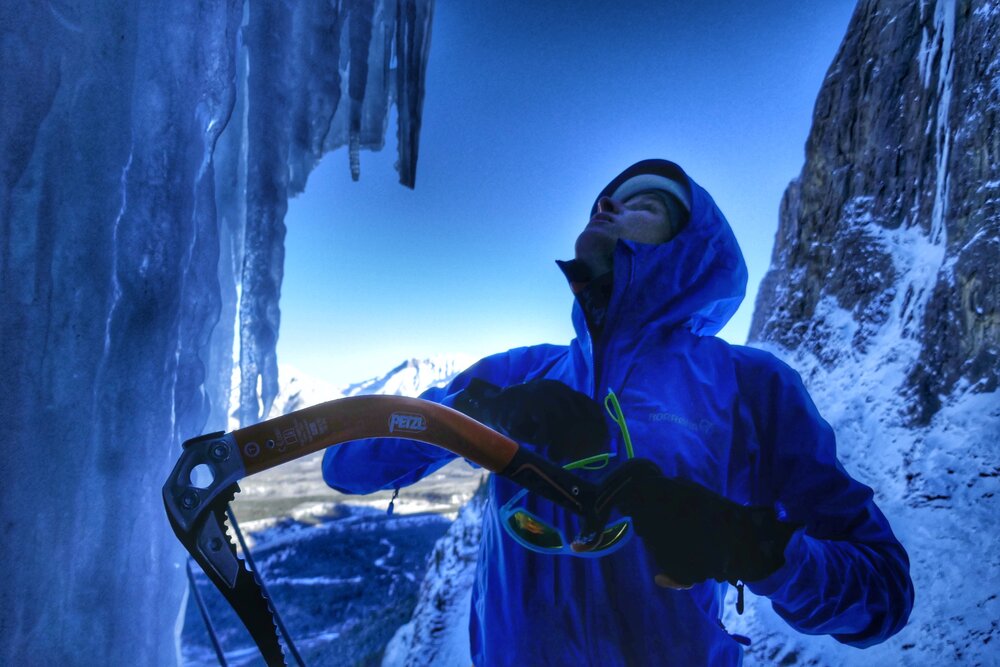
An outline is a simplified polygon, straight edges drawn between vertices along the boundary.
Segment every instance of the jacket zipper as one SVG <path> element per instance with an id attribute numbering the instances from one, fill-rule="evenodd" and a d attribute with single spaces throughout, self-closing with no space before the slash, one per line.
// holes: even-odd
<path id="1" fill-rule="evenodd" d="M 608 332 L 613 330 L 613 315 L 615 320 L 619 317 L 620 304 L 633 279 L 633 271 L 631 251 L 625 250 L 622 261 L 626 265 L 621 272 L 623 283 L 616 295 L 616 287 L 613 283 L 611 296 L 608 303 L 604 324 L 601 331 L 600 341 L 596 340 L 593 334 L 588 328 L 593 368 L 593 394 L 592 398 L 597 401 L 601 401 L 603 392 L 602 385 L 603 358 L 609 342 Z M 615 279 L 620 278 L 616 274 Z"/>

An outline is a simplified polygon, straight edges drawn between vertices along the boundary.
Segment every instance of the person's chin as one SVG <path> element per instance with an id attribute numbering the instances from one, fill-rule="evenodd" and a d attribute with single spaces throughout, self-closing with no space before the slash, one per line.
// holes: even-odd
<path id="1" fill-rule="evenodd" d="M 614 249 L 618 236 L 605 227 L 600 225 L 591 225 L 582 231 L 576 239 L 576 248 L 591 248 L 603 250 Z"/>
<path id="2" fill-rule="evenodd" d="M 576 250 L 578 257 L 582 254 L 607 254 L 613 250 L 618 237 L 602 226 L 590 226 L 583 231 L 578 237 L 576 243 Z"/>

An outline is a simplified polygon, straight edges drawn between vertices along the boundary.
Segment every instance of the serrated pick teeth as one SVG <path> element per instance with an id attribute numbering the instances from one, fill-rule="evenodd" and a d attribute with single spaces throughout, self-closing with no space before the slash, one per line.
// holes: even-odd
<path id="1" fill-rule="evenodd" d="M 233 534 L 240 536 L 234 515 L 228 504 L 236 494 L 232 492 L 225 506 L 227 507 L 222 516 L 226 538 L 237 562 L 238 572 L 235 587 L 227 597 L 242 597 L 242 604 L 234 605 L 244 623 L 249 629 L 253 626 L 258 628 L 258 633 L 251 632 L 269 665 L 287 666 L 285 655 L 287 646 L 279 630 L 276 610 L 252 559 L 249 555 L 242 539 L 234 541 Z M 262 611 L 259 602 L 253 602 L 249 599 L 251 586 L 255 591 L 254 599 L 263 601 L 270 623 L 270 635 L 266 638 L 260 624 Z M 259 644 L 273 638 L 274 645 L 266 647 Z M 237 551 L 237 541 L 241 549 Z"/>

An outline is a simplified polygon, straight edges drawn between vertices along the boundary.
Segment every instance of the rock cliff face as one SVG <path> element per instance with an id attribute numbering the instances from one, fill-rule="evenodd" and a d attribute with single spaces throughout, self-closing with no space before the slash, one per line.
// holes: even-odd
<path id="1" fill-rule="evenodd" d="M 1000 114 L 1000 25 L 996 3 L 966 0 L 913 3 L 889 0 L 865 0 L 859 3 L 849 30 L 817 100 L 804 170 L 786 192 L 771 270 L 761 286 L 750 337 L 814 355 L 824 368 L 843 362 L 846 357 L 869 354 L 888 329 L 897 334 L 911 361 L 899 389 L 909 397 L 909 415 L 914 425 L 927 425 L 942 406 L 942 398 L 957 391 L 993 392 L 1000 376 L 1000 133 L 996 132 Z M 839 322 L 831 321 L 830 310 L 848 311 L 855 326 L 847 349 L 837 341 Z"/>
<path id="2" fill-rule="evenodd" d="M 771 269 L 760 288 L 750 341 L 783 357 L 802 373 L 819 408 L 837 431 L 839 457 L 849 472 L 875 490 L 876 500 L 909 553 L 917 600 L 908 626 L 895 638 L 863 651 L 847 648 L 829 637 L 807 637 L 790 630 L 762 599 L 750 605 L 742 618 L 727 610 L 726 626 L 753 639 L 746 664 L 996 664 L 996 642 L 1000 637 L 1000 569 L 996 517 L 1000 515 L 1000 289 L 1000 8 L 995 1 L 947 0 L 920 2 L 861 0 L 818 97 L 803 170 L 785 193 Z"/>

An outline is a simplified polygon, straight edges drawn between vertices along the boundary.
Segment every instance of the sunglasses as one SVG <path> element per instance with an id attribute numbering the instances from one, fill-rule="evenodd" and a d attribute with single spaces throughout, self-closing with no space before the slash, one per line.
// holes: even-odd
<path id="1" fill-rule="evenodd" d="M 519 505 L 530 491 L 522 489 L 503 505 L 500 511 L 501 523 L 509 536 L 524 548 L 538 553 L 554 555 L 565 555 L 588 558 L 598 558 L 614 553 L 628 542 L 634 532 L 630 518 L 626 517 L 609 524 L 596 536 L 590 536 L 585 540 L 568 540 L 564 531 Z M 617 396 L 610 388 L 604 402 L 605 409 L 621 431 L 627 457 L 632 460 L 634 453 L 625 419 Z M 605 453 L 574 461 L 562 467 L 567 470 L 599 470 L 606 467 L 614 454 Z"/>

